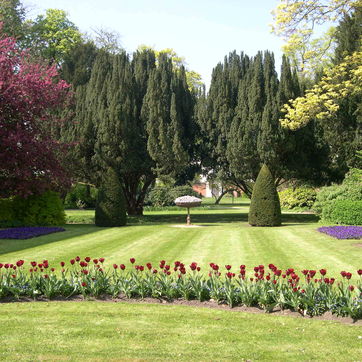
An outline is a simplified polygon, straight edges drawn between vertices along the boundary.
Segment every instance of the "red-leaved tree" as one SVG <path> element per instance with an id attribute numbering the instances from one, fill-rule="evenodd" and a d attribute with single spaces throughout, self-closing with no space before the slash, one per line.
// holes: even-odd
<path id="1" fill-rule="evenodd" d="M 7 197 L 13 195 L 25 196 L 36 193 L 40 193 L 48 189 L 60 189 L 70 183 L 61 161 L 64 145 L 51 138 L 51 130 L 59 120 L 57 116 L 66 99 L 68 84 L 58 78 L 56 68 L 32 63 L 29 58 L 28 54 L 17 49 L 15 39 L 1 35 L 1 23 L 0 26 L 0 197 Z"/>

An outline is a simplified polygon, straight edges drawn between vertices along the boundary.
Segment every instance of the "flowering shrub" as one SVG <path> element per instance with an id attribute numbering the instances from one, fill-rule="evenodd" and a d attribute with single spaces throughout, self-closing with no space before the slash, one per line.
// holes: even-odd
<path id="1" fill-rule="evenodd" d="M 186 265 L 179 261 L 169 264 L 163 259 L 157 266 L 152 264 L 138 265 L 134 258 L 129 259 L 131 266 L 124 264 L 113 264 L 112 268 L 104 268 L 104 258 L 77 257 L 67 262 L 60 262 L 60 269 L 51 266 L 47 260 L 30 262 L 29 270 L 23 260 L 18 260 L 15 264 L 7 263 L 0 263 L 0 298 L 41 297 L 51 298 L 59 296 L 68 297 L 81 294 L 85 297 L 97 297 L 103 295 L 109 295 L 113 297 L 124 296 L 128 298 L 141 298 L 150 297 L 171 300 L 176 298 L 204 300 L 213 300 L 219 303 L 226 303 L 231 307 L 239 305 L 262 307 L 266 312 L 271 312 L 274 308 L 291 309 L 304 315 L 317 316 L 329 311 L 339 316 L 349 316 L 355 319 L 362 319 L 362 268 L 355 272 L 341 271 L 339 280 L 328 275 L 327 269 L 294 271 L 293 267 L 283 270 L 272 264 L 256 266 L 247 272 L 246 266 L 241 264 L 237 271 L 230 265 L 220 266 L 212 262 L 207 274 L 200 272 L 201 268 L 196 262 Z"/>
<path id="2" fill-rule="evenodd" d="M 0 239 L 27 239 L 39 236 L 57 232 L 65 231 L 66 230 L 60 227 L 16 227 L 18 228 L 13 228 L 2 230 L 0 230 Z"/>
<path id="3" fill-rule="evenodd" d="M 361 239 L 362 237 L 362 227 L 360 226 L 331 226 L 329 227 L 322 227 L 318 228 L 318 231 L 339 239 Z"/>

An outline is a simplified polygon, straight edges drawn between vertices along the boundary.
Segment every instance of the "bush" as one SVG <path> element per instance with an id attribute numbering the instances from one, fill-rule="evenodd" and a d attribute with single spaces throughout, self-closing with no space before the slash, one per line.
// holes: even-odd
<path id="1" fill-rule="evenodd" d="M 16 197 L 9 199 L 1 200 L 0 206 L 2 210 L 0 217 L 0 226 L 4 227 L 23 226 L 55 226 L 65 224 L 65 216 L 63 204 L 58 193 L 52 191 L 48 191 L 40 195 L 32 195 L 27 198 Z M 3 215 L 8 212 L 7 216 Z"/>
<path id="2" fill-rule="evenodd" d="M 313 188 L 303 187 L 298 187 L 294 189 L 292 188 L 288 188 L 284 190 L 279 193 L 280 201 L 281 206 L 288 209 L 299 208 L 311 208 L 315 202 L 317 193 Z"/>
<path id="3" fill-rule="evenodd" d="M 250 225 L 255 226 L 277 226 L 281 225 L 281 213 L 279 197 L 275 185 L 274 179 L 268 167 L 264 164 L 261 169 L 254 186 L 251 200 L 248 220 Z"/>
<path id="4" fill-rule="evenodd" d="M 102 184 L 99 190 L 97 200 L 95 212 L 95 224 L 98 226 L 113 227 L 126 225 L 127 219 L 125 200 L 121 186 L 117 176 L 113 169 L 109 168 L 105 176 Z"/>
<path id="5" fill-rule="evenodd" d="M 145 204 L 156 207 L 175 206 L 174 200 L 178 197 L 188 195 L 198 197 L 201 195 L 195 191 L 188 185 L 183 186 L 170 187 L 164 186 L 157 186 L 152 189 L 148 194 L 145 200 Z"/>
<path id="6" fill-rule="evenodd" d="M 322 211 L 322 220 L 328 222 L 337 224 L 354 225 L 362 225 L 362 201 L 340 200 L 335 200 L 325 205 Z"/>
<path id="7" fill-rule="evenodd" d="M 341 185 L 335 185 L 324 187 L 317 193 L 316 200 L 312 208 L 320 215 L 322 214 L 322 211 L 327 205 L 336 200 L 341 200 L 362 201 L 362 186 L 361 177 L 356 174 L 356 170 L 352 169 L 351 171 L 347 173 L 345 179 Z"/>
<path id="8" fill-rule="evenodd" d="M 71 190 L 67 194 L 64 203 L 64 207 L 67 209 L 72 209 L 79 208 L 81 209 L 86 208 L 94 208 L 96 203 L 97 193 L 97 189 L 91 186 L 82 184 L 77 184 L 72 186 Z"/>
<path id="9" fill-rule="evenodd" d="M 0 227 L 7 227 L 20 226 L 16 221 L 13 205 L 13 199 L 7 198 L 9 199 L 0 199 Z"/>

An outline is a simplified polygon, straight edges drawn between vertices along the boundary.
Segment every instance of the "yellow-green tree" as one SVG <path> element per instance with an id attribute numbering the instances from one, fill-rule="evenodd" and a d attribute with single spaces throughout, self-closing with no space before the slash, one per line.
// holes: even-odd
<path id="1" fill-rule="evenodd" d="M 343 61 L 337 65 L 331 68 L 326 70 L 325 74 L 320 81 L 314 87 L 307 91 L 304 97 L 299 97 L 284 105 L 285 116 L 280 120 L 283 126 L 293 130 L 297 129 L 306 125 L 313 119 L 325 120 L 333 116 L 339 110 L 339 101 L 353 95 L 362 95 L 362 49 L 344 57 Z"/>
<path id="2" fill-rule="evenodd" d="M 332 25 L 342 19 L 345 15 L 362 6 L 362 0 L 280 0 L 277 8 L 273 11 L 274 23 L 272 26 L 272 31 L 283 38 L 286 42 L 283 48 L 285 54 L 292 58 L 300 73 L 304 76 L 314 75 L 318 71 L 330 63 L 331 50 L 335 40 L 335 29 Z M 318 26 L 329 24 L 332 26 L 323 34 L 316 37 Z"/>

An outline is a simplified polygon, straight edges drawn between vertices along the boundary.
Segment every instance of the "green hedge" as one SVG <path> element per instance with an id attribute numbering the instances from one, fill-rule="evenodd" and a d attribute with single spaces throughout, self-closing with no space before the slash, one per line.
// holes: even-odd
<path id="1" fill-rule="evenodd" d="M 0 227 L 29 226 L 56 226 L 65 224 L 65 216 L 63 204 L 58 193 L 52 191 L 48 191 L 40 195 L 33 195 L 26 198 L 16 197 L 8 199 L 4 199 L 0 200 Z"/>
<path id="2" fill-rule="evenodd" d="M 338 224 L 351 225 L 362 225 L 362 201 L 340 200 L 336 200 L 331 202 L 324 207 L 322 213 L 322 220 L 325 221 Z"/>
<path id="3" fill-rule="evenodd" d="M 315 202 L 317 193 L 313 188 L 303 187 L 298 187 L 294 189 L 292 188 L 288 188 L 280 192 L 279 191 L 280 202 L 282 207 L 287 209 L 300 208 L 311 208 Z"/>

